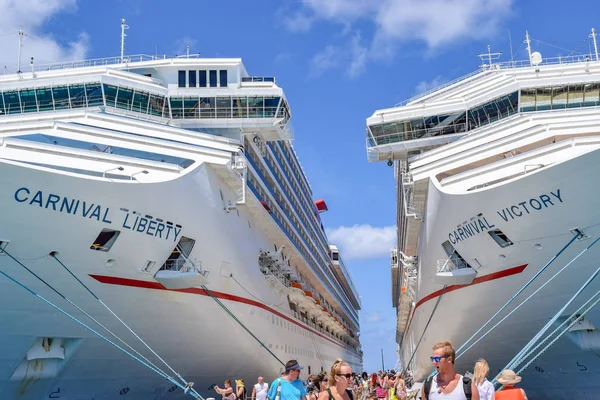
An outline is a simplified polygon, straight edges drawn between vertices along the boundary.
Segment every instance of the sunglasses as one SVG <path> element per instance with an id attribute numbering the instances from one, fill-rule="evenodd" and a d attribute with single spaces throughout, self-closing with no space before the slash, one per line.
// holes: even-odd
<path id="1" fill-rule="evenodd" d="M 352 373 L 348 373 L 344 374 L 335 374 L 338 376 L 343 376 L 347 379 L 353 378 L 352 377 Z"/>
<path id="2" fill-rule="evenodd" d="M 430 358 L 431 362 L 435 362 L 439 363 L 442 358 L 446 358 L 449 356 L 431 356 Z"/>

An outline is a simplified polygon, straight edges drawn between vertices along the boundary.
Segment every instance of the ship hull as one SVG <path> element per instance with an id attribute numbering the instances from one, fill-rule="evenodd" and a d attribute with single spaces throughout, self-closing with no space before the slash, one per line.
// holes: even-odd
<path id="1" fill-rule="evenodd" d="M 336 356 L 348 360 L 356 369 L 360 368 L 360 357 L 340 342 L 293 317 L 287 300 L 270 289 L 258 265 L 259 251 L 273 249 L 260 227 L 242 207 L 227 213 L 222 198 L 232 195 L 209 165 L 202 164 L 193 171 L 175 180 L 160 183 L 114 182 L 7 163 L 0 164 L 0 239 L 9 243 L 5 250 L 45 281 L 47 286 L 7 255 L 0 256 L 0 270 L 123 347 L 117 340 L 58 295 L 55 289 L 91 315 L 169 375 L 176 376 L 121 324 L 80 284 L 48 254 L 52 252 L 87 286 L 142 338 L 150 347 L 204 396 L 217 396 L 211 388 L 214 384 L 222 385 L 224 379 L 244 379 L 249 386 L 260 374 L 268 380 L 277 377 L 287 359 L 296 359 L 313 372 L 329 367 Z M 55 398 L 75 400 L 129 398 L 138 399 L 189 398 L 182 390 L 2 275 L 0 279 L 0 318 L 1 322 L 0 391 L 3 399 L 40 399 Z M 154 273 L 171 253 L 181 235 L 196 240 L 190 258 L 202 261 L 202 268 L 209 271 L 207 287 L 240 322 L 259 339 L 260 344 L 205 291 L 199 288 L 168 290 L 154 279 Z M 37 339 L 46 337 L 64 339 L 64 359 L 42 359 L 27 361 L 27 353 Z M 120 234 L 109 252 L 89 249 L 102 229 L 120 230 Z M 157 265 L 144 272 L 150 261 Z"/>
<path id="2" fill-rule="evenodd" d="M 573 242 L 518 298 L 489 325 L 489 329 L 600 236 L 600 210 L 595 199 L 600 191 L 600 154 L 597 150 L 490 187 L 461 194 L 448 194 L 436 180 L 429 183 L 425 217 L 419 239 L 419 283 L 415 306 L 400 348 L 401 365 L 412 370 L 416 381 L 422 381 L 433 370 L 429 357 L 436 342 L 449 339 L 457 349 L 469 338 L 573 238 L 572 228 L 580 228 L 589 238 Z M 572 263 L 569 267 L 466 353 L 460 354 L 455 366 L 459 372 L 472 371 L 477 358 L 484 358 L 490 363 L 490 378 L 494 377 L 561 308 L 599 267 L 600 245 L 596 245 Z M 598 330 L 590 329 L 566 334 L 522 372 L 522 384 L 531 399 L 569 399 L 598 392 L 598 385 L 593 377 L 600 373 Z M 443 287 L 435 278 L 438 261 L 448 258 L 441 245 L 448 240 L 460 254 L 478 273 L 471 285 Z M 594 293 L 600 289 L 600 280 L 595 279 L 560 317 L 569 316 Z M 495 229 L 501 230 L 514 244 L 503 248 L 498 245 L 487 232 Z M 600 327 L 600 310 L 594 308 L 585 318 L 588 327 Z"/>

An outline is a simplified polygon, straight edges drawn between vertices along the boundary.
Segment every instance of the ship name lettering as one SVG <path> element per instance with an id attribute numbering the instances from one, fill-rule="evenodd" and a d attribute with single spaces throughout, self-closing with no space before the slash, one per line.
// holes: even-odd
<path id="1" fill-rule="evenodd" d="M 556 193 L 551 191 L 550 194 L 543 194 L 537 197 L 532 198 L 504 208 L 496 213 L 506 222 L 508 222 L 510 218 L 513 220 L 530 214 L 534 211 L 539 211 L 556 205 L 563 202 L 560 189 L 556 189 Z"/>
<path id="2" fill-rule="evenodd" d="M 134 216 L 127 212 L 125 215 L 122 225 L 123 228 L 156 237 L 167 240 L 171 238 L 175 243 L 181 233 L 182 228 L 168 224 L 165 224 L 149 218 L 138 216 Z"/>
<path id="3" fill-rule="evenodd" d="M 462 225 L 452 232 L 448 234 L 449 241 L 454 244 L 480 233 L 495 227 L 495 225 L 489 223 L 485 217 L 481 216 L 475 220 Z"/>
<path id="4" fill-rule="evenodd" d="M 23 187 L 16 190 L 14 194 L 14 198 L 17 202 L 27 204 L 31 206 L 37 205 L 40 208 L 51 209 L 58 212 L 75 215 L 79 215 L 85 218 L 94 219 L 105 223 L 112 224 L 112 222 L 109 218 L 110 208 L 99 204 L 86 202 L 86 200 L 72 199 L 54 194 L 49 192 L 46 196 L 41 190 L 36 191 L 32 196 L 32 192 L 28 187 Z"/>

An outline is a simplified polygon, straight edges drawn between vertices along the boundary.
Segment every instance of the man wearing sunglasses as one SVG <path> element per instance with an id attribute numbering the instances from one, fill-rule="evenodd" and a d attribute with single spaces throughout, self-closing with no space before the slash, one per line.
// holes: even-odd
<path id="1" fill-rule="evenodd" d="M 422 400 L 479 400 L 479 396 L 476 385 L 468 378 L 465 378 L 456 372 L 454 367 L 455 351 L 449 341 L 435 343 L 433 347 L 433 353 L 430 359 L 437 372 L 435 376 L 427 379 L 423 385 L 422 392 Z"/>
<path id="2" fill-rule="evenodd" d="M 285 370 L 281 377 L 277 379 L 271 384 L 266 400 L 303 400 L 308 399 L 306 390 L 303 383 L 299 378 L 301 371 L 304 368 L 295 360 L 291 360 L 286 363 Z"/>

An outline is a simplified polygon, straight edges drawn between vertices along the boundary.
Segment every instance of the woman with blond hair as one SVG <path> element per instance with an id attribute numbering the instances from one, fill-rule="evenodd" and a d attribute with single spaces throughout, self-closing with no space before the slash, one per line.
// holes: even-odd
<path id="1" fill-rule="evenodd" d="M 487 376 L 489 372 L 489 366 L 486 360 L 480 358 L 476 363 L 474 369 L 473 383 L 477 386 L 478 391 L 480 400 L 495 400 L 494 391 L 494 387 L 492 383 L 487 380 Z"/>
<path id="2" fill-rule="evenodd" d="M 352 392 L 352 378 L 353 380 L 352 370 L 348 363 L 345 362 L 341 359 L 336 359 L 331 369 L 329 376 L 328 388 L 319 394 L 318 400 L 354 400 Z"/>

